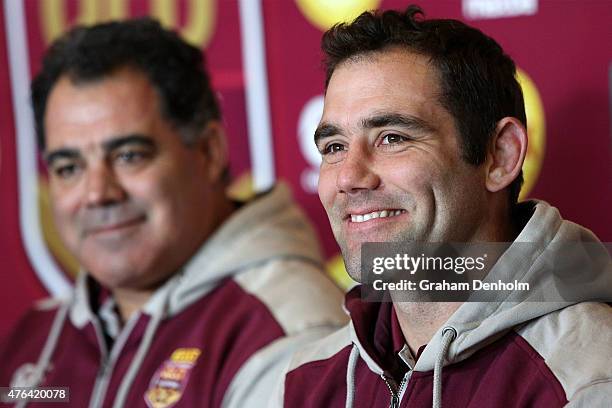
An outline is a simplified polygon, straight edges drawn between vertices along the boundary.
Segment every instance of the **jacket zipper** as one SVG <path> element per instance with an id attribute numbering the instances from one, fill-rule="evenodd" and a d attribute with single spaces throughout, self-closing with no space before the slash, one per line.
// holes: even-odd
<path id="1" fill-rule="evenodd" d="M 102 333 L 101 327 L 97 320 L 93 319 L 92 322 L 101 352 L 100 367 L 97 372 L 90 400 L 89 407 L 97 407 L 101 405 L 101 401 L 104 396 L 104 391 L 106 387 L 106 377 L 108 376 L 107 372 L 111 367 L 109 355 Z"/>
<path id="2" fill-rule="evenodd" d="M 390 408 L 399 408 L 400 400 L 401 397 L 410 377 L 412 370 L 411 370 L 406 373 L 398 387 L 394 379 L 383 374 L 381 376 L 388 388 L 390 392 L 391 396 L 390 404 Z"/>
<path id="3" fill-rule="evenodd" d="M 102 330 L 98 322 L 94 320 L 93 324 L 101 347 L 102 353 L 100 369 L 98 371 L 92 392 L 92 396 L 89 403 L 89 408 L 97 408 L 101 407 L 106 397 L 107 390 L 116 361 L 119 359 L 119 355 L 132 330 L 140 316 L 131 318 L 122 329 L 119 334 L 114 343 L 110 355 L 106 349 L 103 341 Z"/>
<path id="4" fill-rule="evenodd" d="M 99 407 L 101 406 L 104 399 L 105 394 L 110 378 L 110 373 L 112 370 L 112 365 L 108 358 L 102 356 L 100 369 L 98 371 L 92 393 L 92 397 L 89 404 L 90 408 Z"/>

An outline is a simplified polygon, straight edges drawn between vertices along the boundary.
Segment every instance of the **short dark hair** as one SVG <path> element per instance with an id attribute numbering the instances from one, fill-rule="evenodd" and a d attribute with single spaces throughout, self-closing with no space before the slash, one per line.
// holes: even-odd
<path id="1" fill-rule="evenodd" d="M 514 62 L 503 50 L 497 42 L 480 31 L 459 21 L 450 19 L 423 19 L 424 12 L 417 6 L 410 6 L 403 12 L 390 10 L 364 12 L 351 23 L 338 23 L 323 35 L 322 44 L 326 74 L 326 90 L 335 68 L 344 61 L 397 47 L 428 57 L 438 72 L 441 86 L 440 102 L 453 116 L 460 134 L 463 158 L 469 163 L 476 165 L 482 164 L 486 157 L 487 149 L 498 121 L 507 116 L 517 117 L 525 127 L 527 124 L 522 90 L 516 78 L 516 68 Z M 523 179 L 522 171 L 509 187 L 511 206 L 517 202 Z"/>
<path id="2" fill-rule="evenodd" d="M 51 45 L 45 55 L 41 70 L 32 82 L 31 93 L 38 144 L 41 150 L 45 150 L 45 138 L 44 119 L 48 96 L 59 78 L 66 75 L 76 84 L 91 82 L 105 78 L 118 69 L 126 67 L 134 68 L 145 74 L 159 93 L 162 113 L 168 121 L 174 125 L 186 144 L 190 144 L 210 120 L 219 120 L 221 116 L 217 100 L 211 88 L 202 51 L 183 40 L 175 32 L 164 29 L 156 20 L 146 17 L 137 19 L 104 23 L 88 27 L 78 26 L 65 33 Z"/>

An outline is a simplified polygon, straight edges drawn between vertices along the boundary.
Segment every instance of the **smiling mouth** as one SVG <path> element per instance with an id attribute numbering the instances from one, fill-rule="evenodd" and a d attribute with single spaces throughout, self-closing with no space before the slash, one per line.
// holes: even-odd
<path id="1" fill-rule="evenodd" d="M 115 224 L 106 226 L 92 228 L 87 231 L 87 235 L 95 235 L 113 232 L 132 227 L 136 226 L 141 223 L 145 221 L 146 217 L 142 216 L 137 218 L 136 218 Z"/>
<path id="2" fill-rule="evenodd" d="M 373 211 L 366 214 L 350 214 L 350 221 L 354 223 L 361 223 L 369 221 L 374 219 L 395 217 L 396 216 L 406 213 L 406 210 L 396 209 L 389 210 Z"/>

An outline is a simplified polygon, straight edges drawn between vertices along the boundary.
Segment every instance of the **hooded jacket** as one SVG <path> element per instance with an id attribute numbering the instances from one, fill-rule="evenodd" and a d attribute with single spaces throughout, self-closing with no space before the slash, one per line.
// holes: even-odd
<path id="1" fill-rule="evenodd" d="M 610 300 L 612 296 L 612 266 L 608 252 L 591 232 L 573 223 L 561 219 L 558 210 L 543 202 L 528 202 L 520 205 L 529 219 L 515 241 L 498 260 L 484 281 L 494 281 L 501 276 L 511 276 L 520 282 L 528 282 L 532 288 L 528 294 L 517 291 L 493 302 L 464 302 L 414 357 L 405 343 L 392 303 L 363 302 L 358 286 L 348 293 L 344 302 L 352 321 L 338 332 L 299 351 L 291 361 L 284 381 L 276 394 L 275 405 L 290 407 L 505 407 L 609 407 L 612 399 L 612 308 L 606 303 L 589 302 L 591 300 Z M 579 251 L 572 251 L 574 259 L 565 260 L 578 275 L 588 261 L 596 267 L 596 276 L 591 276 L 590 284 L 578 292 L 579 299 L 568 301 L 539 301 L 544 293 L 561 293 L 575 289 L 552 277 L 546 264 L 568 254 L 560 252 L 569 243 L 589 243 L 591 250 L 586 259 Z M 532 243 L 527 246 L 518 243 Z"/>
<path id="2" fill-rule="evenodd" d="M 12 335 L 0 349 L 0 386 L 69 387 L 70 403 L 61 406 L 88 407 L 254 407 L 263 406 L 289 357 L 296 348 L 324 336 L 346 323 L 346 317 L 341 309 L 342 295 L 322 270 L 317 242 L 313 231 L 302 213 L 292 202 L 288 189 L 283 185 L 237 210 L 207 241 L 186 265 L 153 294 L 147 303 L 120 328 L 114 317 L 112 297 L 100 302 L 97 286 L 87 274 L 80 274 L 71 299 L 41 302 L 23 318 Z M 29 402 L 27 407 L 48 407 L 48 402 Z"/>

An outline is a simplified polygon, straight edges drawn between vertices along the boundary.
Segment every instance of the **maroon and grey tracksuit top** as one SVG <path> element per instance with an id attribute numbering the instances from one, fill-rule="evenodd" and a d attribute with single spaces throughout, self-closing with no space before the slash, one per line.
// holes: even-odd
<path id="1" fill-rule="evenodd" d="M 562 219 L 556 209 L 541 201 L 523 204 L 533 212 L 516 241 L 530 245 L 512 244 L 484 279 L 494 281 L 500 276 L 512 276 L 521 282 L 529 282 L 533 291 L 526 293 L 513 292 L 497 302 L 467 302 L 462 304 L 425 346 L 413 354 L 405 343 L 392 303 L 376 303 L 362 300 L 360 285 L 346 295 L 345 305 L 351 320 L 347 326 L 330 336 L 300 350 L 290 362 L 285 379 L 278 386 L 272 406 L 320 408 L 325 407 L 475 407 L 612 407 L 612 309 L 607 303 L 590 302 L 588 290 L 582 290 L 583 301 L 541 301 L 541 295 L 549 290 L 563 291 L 559 286 L 568 283 L 554 279 L 542 265 L 564 254 L 556 252 L 560 242 L 591 243 L 591 261 L 598 265 L 597 276 L 591 277 L 599 288 L 597 300 L 612 299 L 612 265 L 609 254 L 590 231 Z M 579 274 L 584 261 L 577 259 L 575 273 Z"/>
<path id="2" fill-rule="evenodd" d="M 147 304 L 121 327 L 117 321 L 112 297 L 100 296 L 98 285 L 86 274 L 81 274 L 69 300 L 41 302 L 22 319 L 11 336 L 0 347 L 0 386 L 69 387 L 70 404 L 58 404 L 67 407 L 254 407 L 265 406 L 292 352 L 297 348 L 322 337 L 346 323 L 346 315 L 341 311 L 342 294 L 321 270 L 316 238 L 302 213 L 292 204 L 288 190 L 282 186 L 241 208 L 212 236 L 192 259 L 154 294 Z M 50 407 L 49 403 L 29 402 L 27 407 Z"/>

